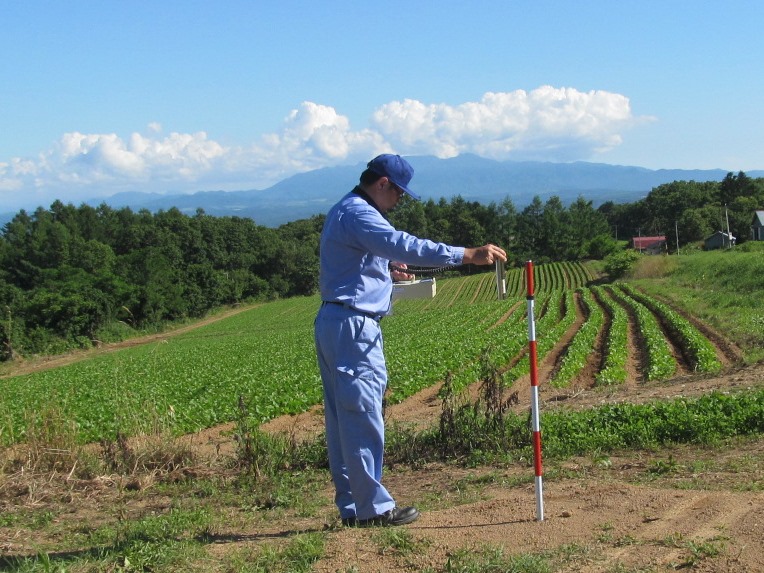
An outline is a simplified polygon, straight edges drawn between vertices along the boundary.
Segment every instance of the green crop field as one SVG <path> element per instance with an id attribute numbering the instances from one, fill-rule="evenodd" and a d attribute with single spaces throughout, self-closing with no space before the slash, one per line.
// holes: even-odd
<path id="1" fill-rule="evenodd" d="M 314 296 L 273 302 L 250 307 L 234 316 L 150 343 L 101 354 L 58 368 L 1 379 L 0 444 L 22 441 L 26 432 L 44 412 L 54 411 L 75 423 L 79 441 L 85 442 L 114 437 L 118 431 L 130 435 L 160 426 L 180 435 L 237 419 L 239 398 L 244 398 L 254 422 L 259 423 L 281 414 L 302 412 L 321 401 L 321 387 L 314 351 L 312 324 L 320 300 Z M 489 353 L 492 362 L 504 368 L 508 383 L 527 372 L 527 360 L 520 360 L 527 345 L 525 286 L 522 268 L 507 272 L 507 299 L 497 300 L 494 273 L 437 280 L 437 296 L 431 299 L 395 301 L 394 314 L 382 321 L 390 379 L 390 402 L 398 402 L 440 381 L 450 372 L 459 386 L 476 381 L 480 356 Z M 571 348 L 564 374 L 554 382 L 561 386 L 580 372 L 595 344 L 600 344 L 606 366 L 609 351 L 605 329 L 611 328 L 614 307 L 625 308 L 631 317 L 643 316 L 657 347 L 665 344 L 671 333 L 666 322 L 680 319 L 642 290 L 593 287 L 593 274 L 587 266 L 577 263 L 556 263 L 536 267 L 536 318 L 540 360 L 555 347 L 582 311 L 595 317 L 584 321 L 584 333 Z M 693 369 L 715 371 L 720 367 L 705 337 L 685 320 L 674 345 L 693 343 L 702 357 Z M 648 364 L 649 371 L 659 378 L 674 372 L 665 354 L 656 354 L 659 365 Z M 624 352 L 622 346 L 611 351 Z"/>

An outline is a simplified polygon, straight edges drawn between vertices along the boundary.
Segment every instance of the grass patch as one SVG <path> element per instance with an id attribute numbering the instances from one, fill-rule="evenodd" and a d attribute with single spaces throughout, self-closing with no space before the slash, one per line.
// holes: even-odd
<path id="1" fill-rule="evenodd" d="M 541 424 L 545 457 L 563 459 L 578 455 L 599 454 L 628 449 L 650 449 L 672 444 L 716 445 L 729 438 L 764 433 L 764 389 L 742 391 L 736 394 L 725 394 L 717 391 L 693 399 L 685 398 L 641 404 L 614 404 L 581 411 L 555 411 L 544 414 Z M 439 429 L 416 434 L 416 439 L 403 440 L 405 451 L 398 450 L 401 440 L 391 439 L 387 457 L 400 463 L 413 458 L 419 463 L 440 460 L 457 460 L 468 466 L 501 460 L 532 459 L 530 423 L 527 415 L 519 415 L 496 406 L 500 401 L 487 405 L 482 400 L 456 405 L 446 400 L 444 404 L 444 418 Z"/>
<path id="2" fill-rule="evenodd" d="M 687 539 L 681 533 L 675 532 L 656 542 L 659 545 L 683 550 L 686 557 L 683 562 L 675 564 L 674 568 L 678 569 L 687 568 L 693 568 L 699 565 L 702 561 L 719 556 L 723 551 L 728 540 L 723 537 L 716 537 L 706 540 Z"/>
<path id="3" fill-rule="evenodd" d="M 447 560 L 445 564 L 438 572 L 447 573 L 552 573 L 559 570 L 565 565 L 569 565 L 578 561 L 590 551 L 586 548 L 573 544 L 565 544 L 552 551 L 540 553 L 530 553 L 508 554 L 504 548 L 486 545 L 473 549 L 462 549 L 454 552 Z"/>
<path id="4" fill-rule="evenodd" d="M 545 556 L 530 554 L 507 555 L 503 548 L 485 547 L 477 550 L 470 550 L 466 549 L 457 551 L 449 557 L 442 570 L 445 573 L 552 573 L 554 570 L 549 560 Z"/>
<path id="5" fill-rule="evenodd" d="M 188 570 L 190 565 L 203 557 L 203 545 L 194 537 L 201 534 L 209 524 L 209 515 L 203 509 L 190 510 L 174 510 L 166 515 L 149 517 L 134 521 L 124 521 L 98 528 L 85 534 L 86 539 L 75 547 L 54 552 L 39 552 L 36 556 L 0 558 L 0 569 L 19 572 L 89 570 L 149 571 L 153 570 L 178 571 Z M 70 546 L 72 540 L 65 543 Z"/>
<path id="6" fill-rule="evenodd" d="M 312 570 L 312 565 L 324 555 L 325 547 L 325 536 L 318 533 L 306 533 L 294 537 L 285 544 L 278 545 L 274 543 L 269 543 L 259 548 L 236 551 L 227 557 L 224 570 L 239 573 L 306 573 Z"/>
<path id="7" fill-rule="evenodd" d="M 429 544 L 427 540 L 415 538 L 413 534 L 408 530 L 404 528 L 384 528 L 376 531 L 371 537 L 377 546 L 380 555 L 392 555 L 399 557 L 408 558 L 425 549 Z"/>

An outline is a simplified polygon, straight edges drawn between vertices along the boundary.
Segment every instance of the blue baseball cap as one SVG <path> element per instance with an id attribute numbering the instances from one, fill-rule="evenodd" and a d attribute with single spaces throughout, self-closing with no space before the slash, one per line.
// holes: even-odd
<path id="1" fill-rule="evenodd" d="M 390 154 L 383 154 L 374 158 L 367 164 L 367 168 L 381 176 L 387 177 L 392 183 L 404 191 L 410 196 L 416 200 L 420 200 L 420 196 L 410 190 L 408 185 L 415 172 L 409 163 L 398 155 Z"/>

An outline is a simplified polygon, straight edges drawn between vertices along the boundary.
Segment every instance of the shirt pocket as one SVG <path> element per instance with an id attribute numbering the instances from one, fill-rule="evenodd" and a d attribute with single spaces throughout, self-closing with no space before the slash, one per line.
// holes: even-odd
<path id="1" fill-rule="evenodd" d="M 340 406 L 347 411 L 354 412 L 374 412 L 380 410 L 382 401 L 382 384 L 374 377 L 374 372 L 369 370 L 356 371 L 352 368 L 340 366 L 338 370 L 338 383 L 336 389 L 337 400 Z"/>

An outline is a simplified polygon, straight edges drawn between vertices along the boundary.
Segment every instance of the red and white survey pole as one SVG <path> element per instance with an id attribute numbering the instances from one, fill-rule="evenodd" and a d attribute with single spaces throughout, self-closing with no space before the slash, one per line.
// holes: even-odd
<path id="1" fill-rule="evenodd" d="M 531 392 L 532 430 L 532 436 L 534 452 L 535 481 L 537 521 L 544 521 L 541 444 L 539 405 L 539 391 L 537 360 L 537 353 L 535 329 L 534 304 L 534 270 L 532 261 L 526 261 L 527 310 L 530 370 Z"/>

